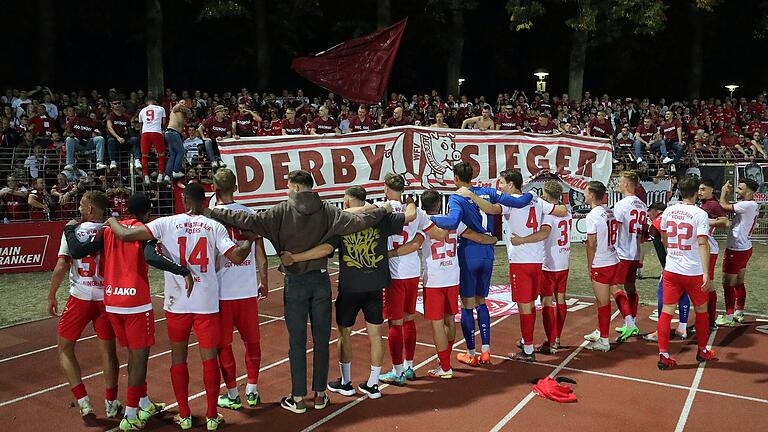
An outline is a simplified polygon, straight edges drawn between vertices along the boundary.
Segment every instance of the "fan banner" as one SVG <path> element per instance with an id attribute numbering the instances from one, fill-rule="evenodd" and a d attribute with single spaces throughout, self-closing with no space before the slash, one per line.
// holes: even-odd
<path id="1" fill-rule="evenodd" d="M 476 185 L 495 186 L 500 172 L 506 169 L 518 169 L 526 180 L 532 180 L 543 170 L 554 172 L 572 189 L 583 192 L 592 179 L 608 184 L 612 168 L 612 149 L 609 140 L 575 135 L 543 135 L 512 131 L 487 131 L 444 129 L 404 126 L 342 135 L 307 135 L 254 137 L 221 140 L 218 144 L 223 161 L 236 173 L 238 189 L 235 199 L 250 207 L 267 208 L 286 199 L 287 175 L 291 170 L 304 169 L 311 173 L 315 182 L 315 190 L 323 199 L 341 199 L 346 188 L 356 185 L 364 187 L 372 199 L 383 197 L 384 176 L 389 173 L 403 174 L 408 184 L 407 191 L 419 193 L 431 189 L 449 192 L 454 190 L 452 167 L 458 161 L 468 161 L 473 167 Z"/>

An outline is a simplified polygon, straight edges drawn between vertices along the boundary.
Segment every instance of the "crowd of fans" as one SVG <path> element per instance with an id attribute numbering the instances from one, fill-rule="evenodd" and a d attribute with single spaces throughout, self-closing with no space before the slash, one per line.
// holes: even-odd
<path id="1" fill-rule="evenodd" d="M 749 100 L 745 97 L 650 103 L 649 99 L 597 97 L 586 92 L 580 101 L 570 101 L 567 95 L 550 97 L 547 92 L 530 96 L 521 91 L 498 94 L 494 100 L 449 94 L 443 99 L 437 91 L 409 97 L 393 92 L 387 102 L 369 106 L 350 103 L 332 93 L 310 99 L 300 90 L 294 93 L 284 90 L 281 95 L 251 93 L 245 87 L 236 92 L 215 93 L 166 90 L 158 102 L 170 113 L 181 101 L 190 111 L 182 135 L 181 169 L 170 178 L 152 157 L 143 167 L 139 141 L 141 127 L 136 115 L 145 104 L 145 93 L 140 90 L 126 94 L 111 88 L 103 95 L 99 91 L 56 93 L 40 85 L 32 91 L 6 89 L 0 99 L 0 174 L 6 181 L 0 188 L 0 222 L 70 218 L 76 213 L 78 196 L 91 189 L 104 190 L 113 201 L 113 213 L 124 213 L 129 186 L 149 194 L 162 214 L 173 212 L 173 189 L 192 180 L 210 185 L 213 172 L 221 163 L 216 140 L 231 137 L 304 134 L 343 133 L 406 125 L 452 128 L 516 130 L 546 134 L 564 133 L 609 138 L 614 144 L 614 171 L 632 167 L 653 177 L 663 173 L 683 173 L 684 169 L 708 161 L 751 161 L 767 159 L 768 109 L 765 92 Z"/>

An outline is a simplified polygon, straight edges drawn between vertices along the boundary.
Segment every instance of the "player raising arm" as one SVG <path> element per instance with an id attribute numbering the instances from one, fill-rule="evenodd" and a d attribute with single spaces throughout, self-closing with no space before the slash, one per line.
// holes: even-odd
<path id="1" fill-rule="evenodd" d="M 206 422 L 208 430 L 216 430 L 224 417 L 217 412 L 217 403 L 220 380 L 217 358 L 221 335 L 219 313 L 219 285 L 215 270 L 215 261 L 219 254 L 226 256 L 232 263 L 241 264 L 251 252 L 252 240 L 249 239 L 239 246 L 232 241 L 223 225 L 202 215 L 205 196 L 202 186 L 192 182 L 184 189 L 184 205 L 186 213 L 159 218 L 140 228 L 130 229 L 122 226 L 114 218 L 108 221 L 117 238 L 124 241 L 142 241 L 156 238 L 162 245 L 167 255 L 174 260 L 189 266 L 195 281 L 195 288 L 188 297 L 183 278 L 165 272 L 165 298 L 164 305 L 172 354 L 171 378 L 180 413 L 173 419 L 183 429 L 191 429 L 192 423 L 188 400 L 189 373 L 187 366 L 188 339 L 193 328 L 198 339 L 203 367 L 203 378 L 207 402 Z M 247 237 L 253 234 L 244 232 Z"/>
<path id="2" fill-rule="evenodd" d="M 720 197 L 720 204 L 725 211 L 735 213 L 735 217 L 728 232 L 726 252 L 723 261 L 723 284 L 726 307 L 726 315 L 718 318 L 717 325 L 732 327 L 739 323 L 743 322 L 746 295 L 745 280 L 745 274 L 747 266 L 752 254 L 752 245 L 751 238 L 753 231 L 756 226 L 759 213 L 759 204 L 754 201 L 754 195 L 759 189 L 758 183 L 750 179 L 745 179 L 739 182 L 737 191 L 739 200 L 733 204 L 729 202 L 729 197 L 732 193 L 732 186 L 729 181 L 723 186 Z"/>
<path id="3" fill-rule="evenodd" d="M 702 362 L 715 359 L 715 352 L 707 348 L 709 332 L 707 308 L 708 294 L 712 287 L 708 272 L 710 253 L 708 242 L 709 226 L 707 213 L 695 205 L 699 184 L 698 177 L 687 176 L 677 184 L 682 198 L 679 204 L 668 207 L 662 215 L 661 227 L 662 237 L 667 249 L 667 255 L 663 275 L 663 308 L 659 316 L 657 331 L 660 356 L 657 366 L 662 370 L 674 367 L 677 363 L 668 353 L 671 320 L 681 293 L 686 292 L 694 306 L 696 315 L 696 336 L 698 344 L 697 361 Z"/>

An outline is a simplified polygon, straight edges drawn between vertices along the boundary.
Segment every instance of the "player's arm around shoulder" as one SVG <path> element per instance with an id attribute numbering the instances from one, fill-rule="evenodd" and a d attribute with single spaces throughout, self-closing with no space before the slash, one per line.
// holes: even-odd
<path id="1" fill-rule="evenodd" d="M 134 227 L 126 227 L 119 223 L 118 219 L 111 217 L 103 224 L 110 228 L 117 239 L 123 241 L 143 241 L 150 240 L 154 238 L 153 234 L 147 225 L 141 225 Z M 149 223 L 150 225 L 160 220 L 160 219 Z"/>
<path id="2" fill-rule="evenodd" d="M 492 245 L 497 243 L 498 239 L 495 237 L 487 234 L 479 233 L 467 228 L 460 236 L 476 243 L 481 244 L 490 244 Z"/>
<path id="3" fill-rule="evenodd" d="M 414 237 L 413 239 L 402 245 L 396 248 L 389 251 L 389 257 L 397 257 L 411 254 L 411 253 L 415 252 L 421 248 L 427 234 L 423 232 L 419 231 Z"/>

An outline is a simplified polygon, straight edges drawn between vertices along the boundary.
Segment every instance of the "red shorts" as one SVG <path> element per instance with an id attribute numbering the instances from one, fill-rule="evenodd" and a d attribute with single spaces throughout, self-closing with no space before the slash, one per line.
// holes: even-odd
<path id="1" fill-rule="evenodd" d="M 714 280 L 715 274 L 716 263 L 718 258 L 718 254 L 710 254 L 709 276 L 709 280 Z"/>
<path id="2" fill-rule="evenodd" d="M 640 262 L 639 260 L 627 260 L 621 259 L 617 265 L 613 280 L 613 285 L 625 285 L 625 283 L 633 283 L 636 281 L 637 273 L 637 269 L 639 268 Z"/>
<path id="3" fill-rule="evenodd" d="M 599 267 L 593 267 L 592 270 L 591 279 L 595 282 L 606 285 L 612 285 L 615 279 L 615 274 L 617 270 L 619 264 L 609 265 L 611 266 Z"/>
<path id="4" fill-rule="evenodd" d="M 146 132 L 142 133 L 141 132 L 140 141 L 141 152 L 146 155 L 153 146 L 158 153 L 158 154 L 165 151 L 165 147 L 164 134 L 157 132 Z"/>
<path id="5" fill-rule="evenodd" d="M 556 293 L 566 293 L 567 282 L 569 271 L 567 268 L 566 270 L 556 271 L 552 271 L 542 270 L 542 275 L 539 293 L 542 297 L 547 297 L 552 296 Z"/>
<path id="6" fill-rule="evenodd" d="M 403 319 L 405 314 L 416 314 L 416 302 L 418 291 L 419 277 L 407 279 L 392 279 L 389 285 L 384 289 L 384 317 L 390 320 L 399 320 Z"/>
<path id="7" fill-rule="evenodd" d="M 233 339 L 233 333 L 234 327 L 237 327 L 242 340 L 247 343 L 259 343 L 260 339 L 260 334 L 258 314 L 258 301 L 256 297 L 247 298 L 232 300 L 221 300 L 219 304 L 219 309 L 221 332 L 221 338 L 220 342 L 222 347 L 232 344 Z"/>
<path id="8" fill-rule="evenodd" d="M 107 313 L 110 322 L 119 344 L 132 350 L 136 350 L 153 346 L 155 342 L 155 337 L 154 314 L 153 309 L 145 312 L 130 314 Z"/>
<path id="9" fill-rule="evenodd" d="M 425 287 L 423 291 L 424 313 L 424 318 L 428 320 L 443 320 L 445 315 L 454 316 L 458 311 L 458 307 L 459 285 L 449 287 L 433 288 Z"/>
<path id="10" fill-rule="evenodd" d="M 221 327 L 219 313 L 207 314 L 184 313 L 178 314 L 166 311 L 168 336 L 171 342 L 181 342 L 188 341 L 190 335 L 193 328 L 201 349 L 214 349 L 219 348 L 221 336 Z M 259 319 L 256 315 L 255 319 Z"/>
<path id="11" fill-rule="evenodd" d="M 741 251 L 734 251 L 726 248 L 723 261 L 723 273 L 728 274 L 738 274 L 745 269 L 752 254 L 752 249 Z"/>
<path id="12" fill-rule="evenodd" d="M 538 295 L 542 272 L 542 264 L 538 263 L 509 263 L 509 275 L 513 301 L 524 304 L 532 303 Z"/>
<path id="13" fill-rule="evenodd" d="M 709 293 L 702 291 L 703 275 L 691 276 L 683 275 L 671 272 L 664 271 L 662 276 L 663 290 L 663 304 L 677 304 L 682 294 L 687 293 L 694 306 L 700 306 L 708 301 Z"/>
<path id="14" fill-rule="evenodd" d="M 103 301 L 95 301 L 82 300 L 70 295 L 68 299 L 57 326 L 57 334 L 63 338 L 73 342 L 80 338 L 83 331 L 89 322 L 93 322 L 93 327 L 97 337 L 102 340 L 111 340 L 115 339 L 115 335 L 106 313 Z"/>

